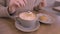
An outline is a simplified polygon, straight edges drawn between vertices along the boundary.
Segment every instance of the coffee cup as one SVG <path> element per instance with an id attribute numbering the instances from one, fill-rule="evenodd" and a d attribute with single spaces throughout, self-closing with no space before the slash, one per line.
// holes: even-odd
<path id="1" fill-rule="evenodd" d="M 25 27 L 30 28 L 28 27 L 33 28 L 36 26 L 36 22 L 38 18 L 37 15 L 31 12 L 27 13 L 29 12 L 22 12 L 24 13 L 20 13 L 18 17 L 16 19 L 17 21 L 21 21 L 20 22 L 23 27 Z"/>

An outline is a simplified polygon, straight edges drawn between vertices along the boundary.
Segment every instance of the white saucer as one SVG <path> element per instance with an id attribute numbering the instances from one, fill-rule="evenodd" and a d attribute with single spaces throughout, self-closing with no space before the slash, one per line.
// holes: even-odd
<path id="1" fill-rule="evenodd" d="M 41 14 L 38 14 L 39 17 L 44 15 L 49 19 L 47 21 L 43 21 L 39 19 L 39 21 L 46 24 L 50 24 L 54 22 L 54 21 L 53 17 L 47 14 L 39 13 Z"/>
<path id="2" fill-rule="evenodd" d="M 16 21 L 15 24 L 16 28 L 24 32 L 32 32 L 38 30 L 40 26 L 40 24 L 37 20 L 36 24 L 37 23 L 35 28 L 30 29 L 32 28 L 26 28 L 20 25 L 20 23 Z M 18 23 L 19 23 L 19 24 L 18 25 Z"/>

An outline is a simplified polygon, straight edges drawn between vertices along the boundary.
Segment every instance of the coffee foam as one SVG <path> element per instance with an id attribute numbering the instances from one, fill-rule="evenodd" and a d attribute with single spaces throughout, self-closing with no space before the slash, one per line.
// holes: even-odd
<path id="1" fill-rule="evenodd" d="M 19 16 L 21 19 L 28 20 L 32 20 L 36 19 L 36 15 L 31 12 L 30 13 L 26 12 L 19 14 Z"/>

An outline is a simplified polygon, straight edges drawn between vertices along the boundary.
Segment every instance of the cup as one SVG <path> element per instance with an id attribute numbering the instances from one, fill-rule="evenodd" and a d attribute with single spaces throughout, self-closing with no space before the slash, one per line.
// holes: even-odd
<path id="1" fill-rule="evenodd" d="M 20 21 L 21 24 L 23 27 L 27 27 L 27 28 L 34 28 L 36 26 L 36 22 L 38 18 L 37 18 L 37 15 L 36 15 L 33 13 L 33 15 L 35 17 L 29 16 L 29 17 L 32 17 L 31 19 L 27 19 L 28 17 L 25 17 L 23 16 L 24 18 L 21 17 L 19 16 L 16 19 L 17 21 Z M 28 12 L 23 12 L 23 13 L 20 13 L 20 15 L 24 13 L 26 13 L 24 14 L 26 16 L 25 14 L 27 14 Z M 33 18 L 35 18 L 33 19 Z M 32 15 L 32 14 L 31 14 Z"/>

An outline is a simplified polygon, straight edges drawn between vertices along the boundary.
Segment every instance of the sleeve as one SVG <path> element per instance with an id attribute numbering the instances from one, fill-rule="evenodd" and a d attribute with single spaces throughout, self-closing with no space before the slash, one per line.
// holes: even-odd
<path id="1" fill-rule="evenodd" d="M 0 17 L 10 17 L 8 10 L 8 7 L 3 7 L 5 6 L 0 5 Z"/>
<path id="2" fill-rule="evenodd" d="M 34 10 L 38 11 L 45 8 L 47 5 L 47 4 L 46 0 L 38 0 L 37 4 L 38 5 L 34 7 Z M 40 2 L 39 3 L 39 1 L 40 1 Z"/>
<path id="3" fill-rule="evenodd" d="M 36 6 L 32 9 L 35 11 L 39 11 L 40 10 L 39 6 L 40 5 Z"/>
<path id="4" fill-rule="evenodd" d="M 40 9 L 40 4 L 41 0 L 36 0 L 34 5 L 35 5 L 33 9 L 35 11 L 39 11 Z"/>

